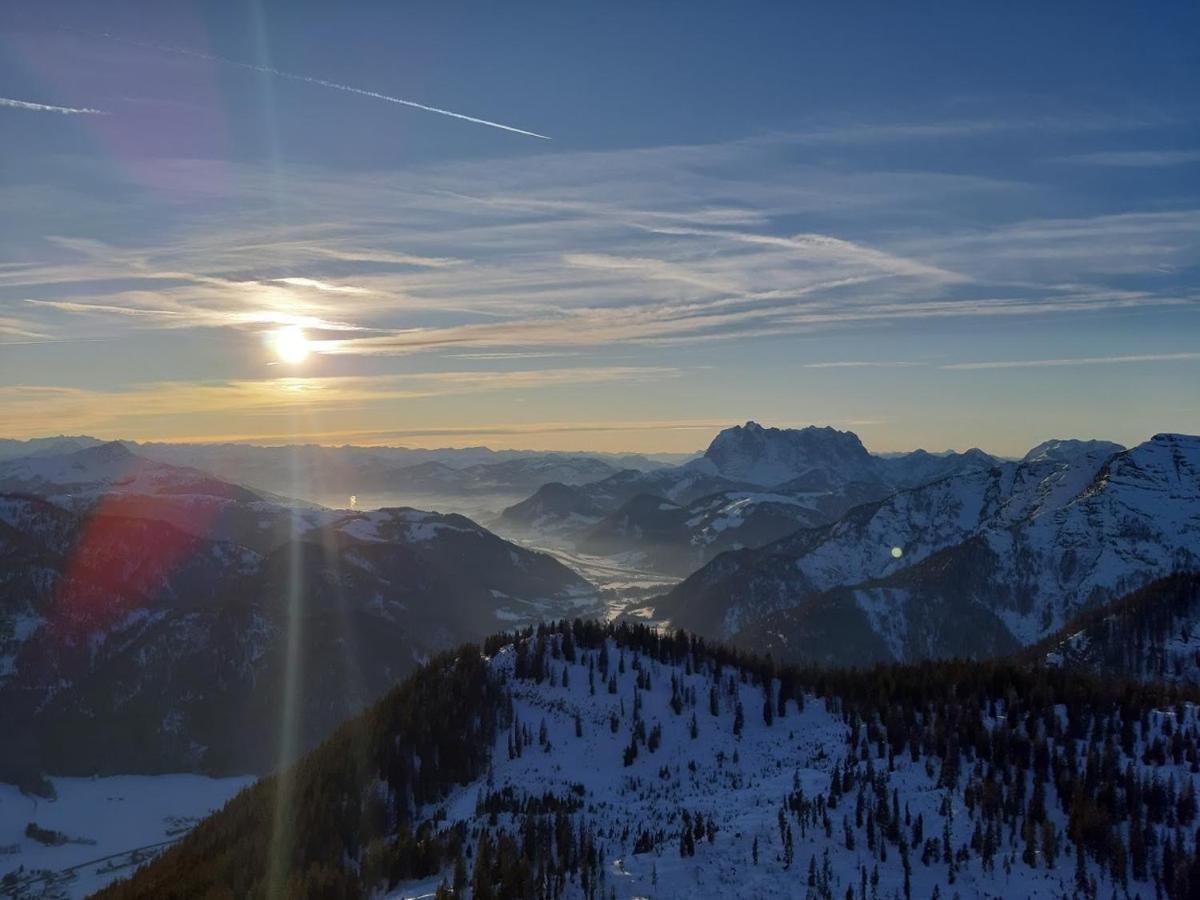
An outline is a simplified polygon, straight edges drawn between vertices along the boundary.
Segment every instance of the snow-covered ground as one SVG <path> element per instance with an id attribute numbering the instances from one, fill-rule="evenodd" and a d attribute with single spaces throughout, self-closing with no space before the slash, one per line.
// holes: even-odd
<path id="1" fill-rule="evenodd" d="M 1055 898 L 1075 895 L 1074 859 L 1052 783 L 1047 785 L 1046 814 L 1059 848 L 1050 861 L 1038 849 L 1033 867 L 1024 862 L 1021 834 L 1003 829 L 992 865 L 985 867 L 978 852 L 968 852 L 982 819 L 978 803 L 964 804 L 963 780 L 955 790 L 939 786 L 940 763 L 926 756 L 915 762 L 906 751 L 891 760 L 850 747 L 848 725 L 811 694 L 802 710 L 789 700 L 785 716 L 764 721 L 762 688 L 726 669 L 721 679 L 715 715 L 710 708 L 710 674 L 662 664 L 610 646 L 610 672 L 617 673 L 615 694 L 597 670 L 591 694 L 586 652 L 573 664 L 554 659 L 547 682 L 511 679 L 516 725 L 499 733 L 488 777 L 455 790 L 443 803 L 422 812 L 429 817 L 445 813 L 445 824 L 468 822 L 468 834 L 490 823 L 479 802 L 511 786 L 518 805 L 526 798 L 579 797 L 574 827 L 586 824 L 602 847 L 605 877 L 599 896 L 664 898 L 845 896 L 904 897 L 904 868 L 895 845 L 869 838 L 863 826 L 860 786 L 879 784 L 885 798 L 898 797 L 903 834 L 914 839 L 909 852 L 911 897 Z M 662 731 L 656 750 L 642 743 L 632 764 L 624 765 L 623 754 L 630 741 L 635 695 L 646 732 Z M 685 815 L 715 824 L 715 833 L 695 839 L 694 856 L 680 855 L 680 831 Z M 392 900 L 432 896 L 440 877 L 396 886 L 388 896 Z M 837 801 L 830 800 L 833 769 L 843 767 L 852 753 L 855 782 Z M 502 811 L 490 825 L 520 834 L 520 819 Z M 509 646 L 491 661 L 498 670 L 512 672 L 516 655 Z M 634 854 L 634 844 L 643 830 L 662 837 L 653 848 Z M 1114 884 L 1091 860 L 1088 873 L 1110 897 Z M 1184 764 L 1170 769 L 1176 784 L 1199 779 Z M 533 738 L 514 756 L 513 734 L 525 731 Z M 1153 885 L 1130 883 L 1130 895 L 1153 896 Z M 913 830 L 919 817 L 932 853 L 918 842 Z M 673 678 L 684 701 L 678 713 L 671 706 Z M 742 734 L 733 733 L 738 704 L 745 713 Z M 1150 739 L 1160 731 L 1162 716 L 1152 713 Z M 955 863 L 938 856 L 944 845 L 954 848 Z M 809 892 L 810 870 L 825 889 Z M 805 812 L 784 805 L 800 796 Z M 648 674 L 650 687 L 635 688 Z"/>
<path id="2" fill-rule="evenodd" d="M 188 773 L 152 776 L 129 775 L 95 778 L 51 778 L 58 798 L 50 800 L 24 795 L 13 785 L 0 784 L 0 878 L 15 870 L 17 884 L 26 884 L 25 891 L 12 896 L 82 898 L 117 878 L 129 875 L 138 864 L 144 862 L 256 779 L 251 776 L 212 778 Z M 70 842 L 49 847 L 24 835 L 28 823 L 63 834 Z"/>

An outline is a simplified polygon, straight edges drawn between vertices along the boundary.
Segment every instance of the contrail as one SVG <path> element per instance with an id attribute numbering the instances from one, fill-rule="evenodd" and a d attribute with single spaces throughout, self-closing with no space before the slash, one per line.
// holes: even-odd
<path id="1" fill-rule="evenodd" d="M 32 102 L 0 97 L 0 107 L 4 107 L 34 111 L 51 112 L 68 115 L 84 114 L 99 115 L 107 115 L 104 111 L 91 108 L 75 108 Z"/>
<path id="2" fill-rule="evenodd" d="M 316 77 L 283 71 L 275 68 L 231 59 L 176 47 L 132 41 L 106 32 L 104 37 L 164 52 L 217 62 L 285 79 L 302 82 L 400 105 L 543 140 L 552 140 L 549 136 L 497 122 L 413 101 Z"/>

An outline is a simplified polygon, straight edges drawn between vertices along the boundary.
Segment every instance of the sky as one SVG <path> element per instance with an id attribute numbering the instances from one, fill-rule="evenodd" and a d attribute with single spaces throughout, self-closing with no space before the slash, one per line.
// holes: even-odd
<path id="1" fill-rule="evenodd" d="M 872 450 L 979 448 L 1014 456 L 1051 437 L 1104 438 L 1134 444 L 1160 431 L 1200 432 L 1200 14 L 1196 3 L 1118 4 L 516 3 L 106 3 L 45 1 L 0 6 L 0 437 L 82 433 L 139 440 L 224 440 L 683 452 L 703 448 L 719 428 L 751 419 L 776 426 L 829 425 L 855 431 Z M 304 341 L 302 361 L 280 352 L 280 334 Z"/>

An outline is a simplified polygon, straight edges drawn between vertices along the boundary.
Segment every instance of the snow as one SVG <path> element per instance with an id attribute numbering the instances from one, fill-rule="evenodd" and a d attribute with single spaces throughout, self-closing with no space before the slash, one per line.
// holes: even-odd
<path id="1" fill-rule="evenodd" d="M 793 868 L 785 869 L 778 823 L 780 803 L 797 788 L 809 799 L 828 793 L 832 770 L 847 758 L 849 730 L 841 717 L 827 710 L 824 701 L 808 695 L 802 712 L 790 701 L 786 716 L 764 723 L 762 688 L 736 678 L 726 668 L 719 694 L 720 713 L 714 717 L 708 709 L 709 676 L 651 661 L 627 651 L 616 694 L 609 694 L 598 672 L 595 695 L 590 697 L 583 653 L 575 664 L 554 660 L 555 683 L 511 680 L 516 720 L 535 737 L 514 759 L 507 750 L 513 729 L 501 730 L 494 748 L 492 770 L 488 778 L 457 788 L 441 803 L 422 809 L 423 818 L 445 813 L 445 826 L 464 820 L 471 830 L 488 823 L 476 806 L 486 793 L 512 788 L 518 801 L 527 796 L 580 796 L 576 824 L 587 823 L 603 847 L 606 881 L 599 895 L 623 898 L 771 897 L 802 896 L 810 858 L 820 869 L 828 853 L 834 897 L 842 897 L 852 885 L 857 898 L 860 866 L 879 869 L 878 897 L 893 897 L 902 893 L 903 872 L 893 847 L 885 864 L 867 848 L 860 830 L 854 851 L 846 848 L 842 819 L 855 820 L 851 794 L 828 812 L 833 826 L 828 836 L 819 823 L 796 835 Z M 929 897 L 936 887 L 943 897 L 1057 897 L 1073 895 L 1073 858 L 1061 855 L 1055 868 L 1023 864 L 1019 835 L 1003 840 L 994 869 L 985 872 L 976 853 L 960 864 L 954 883 L 949 883 L 946 864 L 920 862 L 921 848 L 912 848 L 912 897 Z M 958 793 L 938 787 L 939 770 L 904 753 L 895 758 L 895 772 L 888 772 L 887 758 L 856 762 L 860 774 L 872 767 L 899 793 L 901 808 L 925 819 L 927 836 L 942 837 L 942 803 L 950 803 L 949 830 L 954 847 L 969 843 L 976 820 Z M 662 724 L 661 745 L 653 753 L 643 744 L 631 766 L 622 765 L 622 753 L 629 740 L 637 664 L 650 673 L 652 688 L 639 692 L 647 732 Z M 679 838 L 683 811 L 713 819 L 718 829 L 712 842 L 697 839 L 695 856 L 680 857 Z M 427 897 L 435 891 L 441 877 L 398 885 L 386 895 L 393 900 Z M 670 705 L 672 675 L 696 691 L 698 703 L 676 715 Z M 633 854 L 633 845 L 642 829 L 664 831 L 664 841 L 648 853 Z M 1046 813 L 1061 834 L 1066 822 L 1049 784 Z M 490 661 L 497 672 L 511 672 L 515 654 L 509 646 Z M 732 726 L 737 701 L 745 711 L 743 734 L 735 737 Z M 515 819 L 501 812 L 495 825 L 513 830 Z M 610 643 L 611 672 L 617 672 L 620 651 Z M 1193 778 L 1184 764 L 1173 769 L 1176 779 Z M 544 722 L 549 746 L 543 749 L 537 737 Z M 689 724 L 694 712 L 699 736 L 691 738 Z M 583 737 L 575 737 L 575 715 L 580 717 Z M 751 861 L 755 838 L 759 847 L 759 863 Z M 615 734 L 609 726 L 614 714 L 620 723 Z M 1089 864 L 1103 887 L 1106 876 Z M 562 670 L 569 671 L 569 686 L 562 686 Z M 1001 860 L 1011 853 L 1015 861 L 1008 867 Z"/>
<path id="2" fill-rule="evenodd" d="M 905 611 L 905 604 L 909 594 L 903 590 L 884 590 L 873 591 L 855 591 L 853 596 L 857 605 L 867 616 L 874 631 L 884 639 L 894 659 L 901 660 L 905 658 L 905 638 L 908 626 Z"/>
<path id="3" fill-rule="evenodd" d="M 256 779 L 250 776 L 211 778 L 190 773 L 152 776 L 127 775 L 97 778 L 51 778 L 58 799 L 50 800 L 23 795 L 12 785 L 0 784 L 0 876 L 23 866 L 23 875 L 32 875 L 36 869 L 60 874 L 55 882 L 67 898 L 88 896 L 116 878 L 131 874 L 135 865 L 132 853 L 142 847 L 141 862 L 159 850 L 155 846 L 176 840 L 198 820 L 218 808 Z M 27 823 L 61 832 L 77 842 L 47 847 L 24 836 Z"/>
<path id="4" fill-rule="evenodd" d="M 480 532 L 479 527 L 466 527 L 450 523 L 442 515 L 410 509 L 381 509 L 367 513 L 357 514 L 343 520 L 338 527 L 342 533 L 354 539 L 370 543 L 382 543 L 398 539 L 414 544 L 433 541 L 445 533 L 454 532 L 470 534 Z"/>

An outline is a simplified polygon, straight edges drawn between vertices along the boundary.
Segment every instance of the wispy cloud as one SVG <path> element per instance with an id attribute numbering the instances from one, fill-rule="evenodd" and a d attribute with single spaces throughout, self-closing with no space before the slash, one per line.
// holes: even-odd
<path id="1" fill-rule="evenodd" d="M 1100 151 L 1060 157 L 1058 161 L 1106 167 L 1151 168 L 1192 164 L 1200 162 L 1200 150 L 1182 149 L 1168 150 Z"/>
<path id="2" fill-rule="evenodd" d="M 106 115 L 105 111 L 86 107 L 69 107 L 19 100 L 10 98 L 0 97 L 0 107 L 29 111 L 48 112 L 66 115 Z"/>
<path id="3" fill-rule="evenodd" d="M 842 368 L 898 368 L 919 367 L 927 364 L 916 361 L 830 361 L 824 362 L 805 363 L 802 367 L 813 369 Z"/>
<path id="4" fill-rule="evenodd" d="M 172 412 L 171 401 L 127 394 L 55 401 L 53 422 L 91 421 L 88 404 L 145 435 L 147 419 L 131 420 L 144 407 L 195 433 L 257 428 L 256 415 L 278 426 L 297 409 L 326 420 L 354 410 L 376 422 L 423 398 L 447 397 L 423 409 L 459 407 L 458 397 L 575 384 L 653 383 L 672 377 L 655 369 L 697 357 L 677 347 L 705 346 L 714 366 L 729 365 L 721 343 L 812 337 L 788 363 L 816 370 L 931 368 L 946 358 L 905 343 L 928 334 L 935 320 L 1000 324 L 1052 317 L 1146 314 L 1198 306 L 1200 297 L 1186 274 L 1200 256 L 1200 210 L 1176 209 L 1097 215 L 1014 216 L 1030 185 L 958 174 L 820 168 L 797 162 L 786 137 L 715 145 L 648 148 L 431 164 L 393 172 L 330 171 L 307 167 L 229 164 L 227 194 L 216 190 L 167 218 L 145 198 L 120 193 L 109 214 L 149 226 L 106 240 L 63 232 L 61 196 L 44 198 L 47 210 L 33 218 L 29 250 L 0 265 L 0 308 L 20 311 L 21 329 L 40 336 L 13 340 L 127 339 L 130 352 L 152 345 L 156 333 L 167 330 L 192 367 L 217 345 L 243 363 L 243 380 L 187 391 L 164 354 L 144 354 L 152 374 L 172 386 L 175 408 L 211 417 L 204 427 Z M 311 382 L 285 396 L 254 381 L 267 361 L 256 335 L 285 324 L 304 327 L 317 352 L 309 371 L 326 375 L 483 366 L 491 372 L 423 381 Z M 221 181 L 203 161 L 163 161 L 161 176 L 220 187 Z M 18 406 L 28 429 L 51 419 L 41 399 Z M 30 196 L 0 185 L 0 208 L 32 209 Z M 374 424 L 340 421 L 303 424 L 309 430 L 356 431 Z M 507 375 L 545 361 L 555 375 Z M 490 398 L 472 402 L 474 421 L 492 415 Z M 221 415 L 243 416 L 238 424 L 220 424 Z"/>
<path id="5" fill-rule="evenodd" d="M 1143 354 L 1032 360 L 1011 360 L 955 363 L 943 365 L 939 368 L 951 370 L 978 370 L 1081 366 L 1169 362 L 1200 360 L 1200 352 Z"/>
<path id="6" fill-rule="evenodd" d="M 790 136 L 797 144 L 874 144 L 980 138 L 1008 132 L 1035 131 L 1039 133 L 1056 132 L 1074 133 L 1136 130 L 1154 125 L 1168 124 L 1175 121 L 1172 116 L 1156 115 L 1131 116 L 1112 114 L 1002 116 L 922 122 L 883 122 L 832 124 L 805 128 Z"/>
<path id="7" fill-rule="evenodd" d="M 274 282 L 302 288 L 309 288 L 327 293 L 352 294 L 359 295 L 372 293 L 368 289 L 350 285 L 336 284 L 305 277 L 284 277 L 273 279 Z"/>

